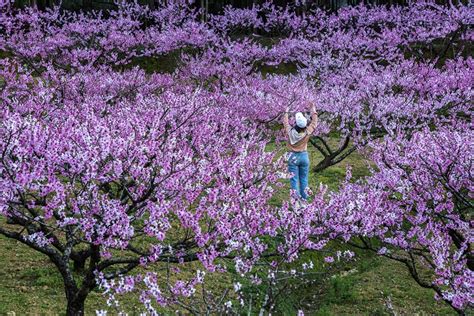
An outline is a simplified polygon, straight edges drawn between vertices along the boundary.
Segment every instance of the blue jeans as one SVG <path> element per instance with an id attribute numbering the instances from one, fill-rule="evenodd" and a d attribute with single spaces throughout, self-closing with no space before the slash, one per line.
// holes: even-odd
<path id="1" fill-rule="evenodd" d="M 306 200 L 308 196 L 305 191 L 308 185 L 309 163 L 309 159 L 308 154 L 305 150 L 305 152 L 292 152 L 289 154 L 288 165 L 288 170 L 293 176 L 290 181 L 291 189 L 295 191 L 298 196 Z"/>

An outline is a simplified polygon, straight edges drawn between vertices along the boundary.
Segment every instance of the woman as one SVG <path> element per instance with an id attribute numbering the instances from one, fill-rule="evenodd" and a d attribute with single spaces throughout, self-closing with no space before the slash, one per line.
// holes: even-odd
<path id="1" fill-rule="evenodd" d="M 307 144 L 311 135 L 314 131 L 317 125 L 317 116 L 314 104 L 311 104 L 311 121 L 309 125 L 305 116 L 300 112 L 296 113 L 295 118 L 295 126 L 291 127 L 288 118 L 289 108 L 286 109 L 283 120 L 285 132 L 288 138 L 287 141 L 287 146 L 289 150 L 288 163 L 288 171 L 293 175 L 290 181 L 291 185 L 291 189 L 295 192 L 297 196 L 305 200 L 308 198 L 306 190 L 308 186 L 309 163 L 309 159 L 307 151 Z"/>

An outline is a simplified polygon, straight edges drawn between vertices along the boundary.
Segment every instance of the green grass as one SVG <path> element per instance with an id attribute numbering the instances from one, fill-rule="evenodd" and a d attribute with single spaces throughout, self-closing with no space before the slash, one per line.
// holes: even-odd
<path id="1" fill-rule="evenodd" d="M 373 256 L 361 255 L 355 263 L 349 263 L 327 281 L 305 287 L 285 299 L 295 301 L 295 295 L 301 302 L 307 315 L 390 315 L 384 304 L 390 296 L 394 310 L 401 315 L 456 315 L 451 309 L 441 302 L 435 302 L 432 291 L 421 288 L 413 281 L 404 267 L 399 264 L 383 258 Z M 0 237 L 0 247 L 3 251 L 0 261 L 2 268 L 0 272 L 0 316 L 13 312 L 17 315 L 34 314 L 48 315 L 57 314 L 64 314 L 66 301 L 63 293 L 62 282 L 58 273 L 46 257 L 14 241 Z M 95 310 L 104 308 L 105 300 L 99 292 L 92 292 L 86 302 L 86 314 L 93 314 Z M 125 310 L 134 314 L 141 310 L 141 305 L 132 297 L 125 297 L 123 304 Z"/>
<path id="2" fill-rule="evenodd" d="M 404 266 L 395 262 L 359 251 L 355 262 L 343 264 L 326 276 L 315 278 L 312 283 L 299 287 L 284 297 L 281 303 L 281 313 L 290 315 L 301 308 L 309 315 L 391 315 L 385 304 L 390 297 L 395 313 L 402 315 L 446 315 L 455 314 L 445 304 L 434 300 L 432 291 L 421 288 L 412 280 Z M 4 254 L 0 258 L 0 279 L 0 316 L 13 312 L 17 314 L 64 314 L 66 304 L 62 281 L 58 272 L 46 257 L 15 241 L 0 236 L 0 248 Z M 345 176 L 347 166 L 350 165 L 355 179 L 368 174 L 367 162 L 361 154 L 355 152 L 342 163 L 331 167 L 319 173 L 312 172 L 310 176 L 310 186 L 314 189 L 321 183 L 326 184 L 332 190 L 337 190 L 338 184 Z M 86 314 L 93 314 L 95 310 L 105 308 L 105 298 L 97 291 L 93 291 L 86 300 Z M 122 298 L 123 309 L 132 314 L 136 314 L 143 309 L 136 296 L 129 295 Z M 323 270 L 326 266 L 323 260 L 325 254 L 314 252 L 302 254 L 302 261 L 313 260 L 317 270 Z M 286 182 L 284 189 L 277 192 L 271 203 L 278 206 L 289 195 L 289 186 Z M 231 283 L 232 275 L 216 277 L 210 281 L 213 287 L 219 288 Z M 309 145 L 310 158 L 313 166 L 323 157 Z M 279 155 L 286 150 L 271 142 L 267 150 L 278 150 Z M 328 251 L 345 248 L 337 243 L 329 245 Z M 190 271 L 198 267 L 191 264 Z M 335 143 L 338 139 L 332 139 L 330 143 Z M 168 314 L 174 311 L 168 310 Z"/>
<path id="3" fill-rule="evenodd" d="M 6 238 L 2 236 L 0 239 L 0 249 L 2 249 L 0 276 L 1 281 L 0 286 L 0 314 L 4 315 L 11 311 L 17 314 L 32 311 L 42 312 L 63 310 L 66 302 L 62 286 L 62 280 L 53 265 L 49 262 L 48 258 L 30 249 L 18 242 Z"/>
<path id="4" fill-rule="evenodd" d="M 298 301 L 301 308 L 309 315 L 392 315 L 393 311 L 401 315 L 455 315 L 452 309 L 442 302 L 435 301 L 433 291 L 422 288 L 412 279 L 405 267 L 399 263 L 361 251 L 357 251 L 356 261 L 341 265 L 330 277 L 315 279 L 312 285 L 302 287 L 299 291 L 289 294 L 286 298 L 290 302 Z M 369 163 L 362 153 L 355 152 L 339 164 L 330 167 L 321 172 L 316 173 L 312 170 L 310 174 L 309 186 L 315 191 L 320 183 L 327 185 L 330 190 L 337 190 L 340 183 L 344 180 L 348 166 L 352 168 L 353 181 L 369 175 Z M 302 261 L 312 260 L 322 270 L 324 253 L 304 253 Z M 280 205 L 281 201 L 288 198 L 289 192 L 289 184 L 287 183 L 284 189 L 278 192 L 271 202 L 276 205 Z M 324 157 L 309 144 L 308 150 L 312 167 Z M 333 242 L 328 248 L 333 250 L 350 248 Z M 336 146 L 338 139 L 334 137 L 328 141 L 331 146 Z M 393 307 L 392 312 L 386 306 L 389 299 Z M 276 150 L 276 146 L 273 142 L 270 146 L 271 150 Z"/>
<path id="5" fill-rule="evenodd" d="M 385 304 L 389 298 L 396 313 L 402 315 L 454 315 L 451 309 L 443 303 L 434 300 L 432 291 L 421 288 L 415 283 L 401 264 L 362 252 L 357 252 L 357 260 L 340 266 L 329 275 L 314 278 L 313 282 L 297 287 L 282 299 L 280 313 L 293 315 L 297 309 L 303 309 L 307 315 L 391 315 Z M 0 259 L 0 315 L 23 315 L 27 314 L 40 315 L 49 315 L 64 314 L 66 303 L 61 277 L 47 257 L 13 240 L 0 236 L 0 248 L 2 252 Z M 368 174 L 367 161 L 362 154 L 355 152 L 341 163 L 318 173 L 311 172 L 309 185 L 315 191 L 321 183 L 327 185 L 330 190 L 337 190 L 339 184 L 345 177 L 347 165 L 351 165 L 353 177 L 356 179 Z M 177 58 L 179 51 L 168 55 L 155 58 L 137 59 L 131 66 L 138 65 L 149 72 L 154 72 L 159 68 L 161 72 L 169 73 L 173 71 L 178 63 Z M 95 310 L 104 309 L 105 299 L 99 291 L 92 291 L 86 302 L 86 314 L 93 315 Z M 137 314 L 144 309 L 135 295 L 127 295 L 121 300 L 123 309 L 131 314 Z M 302 261 L 313 260 L 316 271 L 327 269 L 323 253 L 311 252 L 302 255 Z M 230 283 L 234 275 L 230 274 L 225 276 L 212 277 L 210 284 L 218 291 Z M 262 73 L 292 73 L 295 69 L 295 65 L 283 65 L 272 67 L 262 67 Z M 289 197 L 289 183 L 286 181 L 284 188 L 276 193 L 270 203 L 277 206 Z M 323 157 L 309 144 L 310 159 L 313 167 Z M 286 150 L 275 143 L 269 143 L 268 151 L 278 150 L 279 156 Z M 341 245 L 336 243 L 329 245 L 329 249 L 341 249 Z M 338 140 L 335 136 L 329 143 L 335 147 Z M 190 264 L 189 271 L 197 268 L 198 264 Z M 163 313 L 174 314 L 174 310 L 162 310 Z"/>
<path id="6" fill-rule="evenodd" d="M 313 170 L 317 163 L 323 159 L 323 155 L 310 144 L 308 144 L 308 151 L 310 159 L 310 169 L 309 186 L 314 192 L 319 188 L 320 184 L 327 185 L 329 190 L 336 191 L 340 183 L 345 179 L 347 168 L 350 167 L 352 171 L 353 179 L 355 180 L 363 177 L 369 175 L 368 162 L 362 154 L 358 152 L 353 153 L 340 163 L 330 167 L 320 172 L 316 172 Z M 290 188 L 289 181 L 285 181 L 285 185 L 283 189 L 277 191 L 270 202 L 271 205 L 280 206 L 283 201 L 288 199 Z M 268 151 L 277 151 L 277 157 L 279 157 L 285 153 L 286 149 L 280 145 L 270 142 L 267 147 Z M 332 137 L 327 143 L 335 149 L 339 140 L 337 137 L 336 137 Z"/>
<path id="7" fill-rule="evenodd" d="M 0 315 L 14 314 L 19 315 L 50 315 L 65 314 L 66 308 L 66 300 L 61 277 L 55 266 L 51 263 L 47 257 L 14 240 L 8 239 L 0 235 L 0 249 L 2 249 L 2 256 L 0 256 L 0 280 Z M 106 297 L 97 289 L 90 293 L 86 301 L 85 311 L 87 315 L 95 315 L 95 310 L 108 309 L 111 313 L 113 308 L 108 308 L 106 304 Z M 132 293 L 118 297 L 121 305 L 120 310 L 133 315 L 137 315 L 144 311 L 144 307 L 139 301 L 137 293 Z M 186 278 L 194 276 L 197 269 L 204 270 L 200 263 L 196 262 L 179 266 L 182 272 L 181 276 Z M 213 276 L 211 273 L 209 285 L 220 290 L 229 283 L 228 276 L 220 274 Z M 171 311 L 164 308 L 157 310 L 163 313 L 171 313 Z M 155 269 L 163 268 L 155 265 Z M 6 225 L 3 221 L 0 225 Z M 145 272 L 140 270 L 135 272 Z"/>
<path id="8" fill-rule="evenodd" d="M 401 315 L 456 315 L 456 313 L 445 304 L 434 300 L 432 291 L 419 287 L 409 274 L 405 267 L 393 261 L 379 257 L 361 257 L 358 262 L 352 265 L 352 269 L 347 273 L 340 275 L 335 275 L 326 286 L 327 290 L 321 297 L 321 306 L 317 311 L 317 315 L 391 315 L 390 311 L 386 306 L 388 300 L 390 299 L 394 312 Z"/>

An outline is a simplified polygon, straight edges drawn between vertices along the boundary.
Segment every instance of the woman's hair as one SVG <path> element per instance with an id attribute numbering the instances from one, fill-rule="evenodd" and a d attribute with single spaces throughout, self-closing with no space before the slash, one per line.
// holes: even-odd
<path id="1" fill-rule="evenodd" d="M 306 127 L 302 128 L 297 125 L 295 125 L 294 128 L 298 133 L 304 132 L 306 129 Z"/>

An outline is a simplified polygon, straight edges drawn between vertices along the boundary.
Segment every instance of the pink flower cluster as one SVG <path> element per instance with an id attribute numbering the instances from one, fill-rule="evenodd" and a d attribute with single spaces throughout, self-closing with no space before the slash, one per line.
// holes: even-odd
<path id="1" fill-rule="evenodd" d="M 207 272 L 226 272 L 229 259 L 238 273 L 247 276 L 268 257 L 278 257 L 270 270 L 297 259 L 301 250 L 321 250 L 331 239 L 349 242 L 406 264 L 417 282 L 432 289 L 458 312 L 473 304 L 472 203 L 473 181 L 472 103 L 474 80 L 474 61 L 464 45 L 472 38 L 473 8 L 469 6 L 439 6 L 429 2 L 418 2 L 409 7 L 354 7 L 341 9 L 337 15 L 318 10 L 302 15 L 289 8 L 281 9 L 268 3 L 248 9 L 227 8 L 222 15 L 212 16 L 206 24 L 185 2 L 159 6 L 154 12 L 134 4 L 122 4 L 116 12 L 69 13 L 57 9 L 41 13 L 32 9 L 14 11 L 8 4 L 0 5 L 0 49 L 4 57 L 0 61 L 0 214 L 25 230 L 0 227 L 0 232 L 46 254 L 59 269 L 66 285 L 68 300 L 83 300 L 97 284 L 112 296 L 137 290 L 146 308 L 153 314 L 157 305 L 185 304 L 205 281 L 204 272 L 186 279 L 185 272 L 172 281 L 154 272 L 126 275 L 137 267 L 170 266 L 198 260 Z M 267 149 L 271 139 L 280 137 L 271 127 L 288 105 L 294 110 L 304 110 L 308 101 L 315 102 L 321 122 L 315 132 L 322 141 L 329 133 L 341 135 L 341 143 L 367 148 L 373 164 L 370 176 L 354 184 L 349 177 L 335 193 L 321 187 L 310 204 L 297 210 L 285 202 L 281 206 L 270 202 L 285 175 L 283 161 Z M 133 64 L 138 60 L 146 62 L 173 54 L 180 57 L 174 72 L 146 71 Z M 316 142 L 317 148 L 335 164 L 350 155 Z M 76 282 L 70 263 L 86 269 L 82 282 Z M 423 280 L 418 268 L 430 269 L 434 277 Z M 228 303 L 215 309 L 221 312 L 236 307 Z"/>

